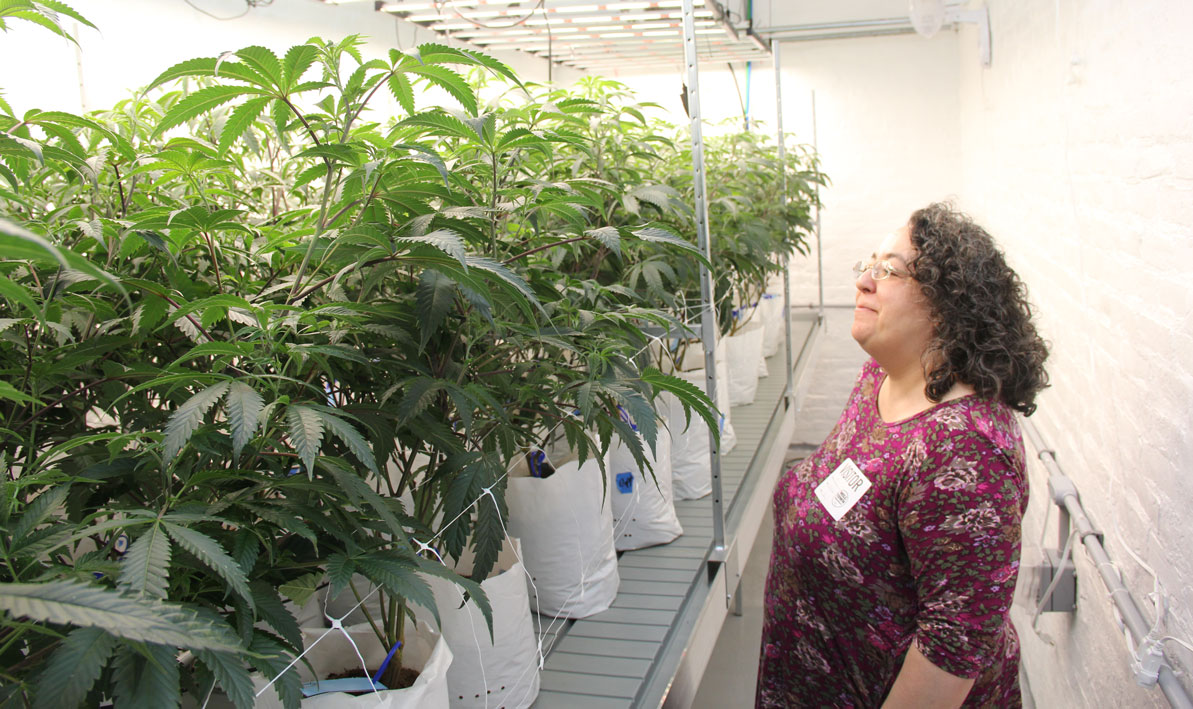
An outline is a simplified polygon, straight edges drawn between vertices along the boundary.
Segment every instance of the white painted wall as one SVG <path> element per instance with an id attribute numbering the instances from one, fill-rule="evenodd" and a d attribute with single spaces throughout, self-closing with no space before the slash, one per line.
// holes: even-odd
<path id="1" fill-rule="evenodd" d="M 366 56 L 384 56 L 390 48 L 408 49 L 425 42 L 445 43 L 441 37 L 384 13 L 374 11 L 372 2 L 350 2 L 334 6 L 315 0 L 277 0 L 243 14 L 246 0 L 193 0 L 194 7 L 183 0 L 67 0 L 69 4 L 99 29 L 79 28 L 79 47 L 27 22 L 10 21 L 10 31 L 0 36 L 0 88 L 18 115 L 31 107 L 76 112 L 107 108 L 182 60 L 219 54 L 252 45 L 263 45 L 279 53 L 314 36 L 337 41 L 353 33 L 367 37 Z M 508 51 L 492 55 L 510 64 L 524 81 L 546 81 L 547 62 Z M 571 82 L 578 74 L 556 67 L 553 78 L 559 83 Z M 198 10 L 194 5 L 216 17 L 233 18 L 222 22 Z M 68 19 L 65 25 L 69 29 L 75 22 Z"/>
<path id="2" fill-rule="evenodd" d="M 1152 579 L 1129 555 L 1130 548 L 1157 572 L 1172 609 L 1164 634 L 1193 640 L 1193 532 L 1188 525 L 1193 498 L 1193 438 L 1188 433 L 1193 397 L 1193 295 L 1186 265 L 1193 259 L 1193 52 L 1187 37 L 1193 25 L 1193 4 L 1162 0 L 990 0 L 994 66 L 982 70 L 975 57 L 976 41 L 966 33 L 959 44 L 962 166 L 961 204 L 999 239 L 1030 288 L 1046 336 L 1052 343 L 1052 388 L 1044 393 L 1035 422 L 1078 487 L 1092 520 L 1106 532 L 1107 548 L 1140 602 L 1152 590 Z M 1020 621 L 1025 659 L 1039 706 L 1167 706 L 1159 691 L 1136 688 L 1128 671 L 1125 643 L 1113 620 L 1104 588 L 1084 553 L 1078 551 L 1079 609 L 1075 617 L 1044 617 L 1040 626 L 1056 644 L 1050 646 Z M 1032 512 L 1025 530 L 1025 560 L 1035 557 L 1047 491 L 1043 471 L 1034 471 Z M 1166 648 L 1185 670 L 1193 669 L 1193 654 L 1170 642 Z"/>

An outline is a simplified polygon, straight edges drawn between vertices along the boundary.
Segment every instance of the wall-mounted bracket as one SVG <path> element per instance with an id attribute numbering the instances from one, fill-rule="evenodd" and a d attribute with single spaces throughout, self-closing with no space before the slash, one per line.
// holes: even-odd
<path id="1" fill-rule="evenodd" d="M 977 9 L 965 9 L 959 6 L 945 6 L 945 23 L 955 25 L 959 23 L 973 23 L 977 25 L 980 61 L 983 67 L 989 68 L 991 64 L 991 37 L 988 6 L 984 5 Z"/>
<path id="2" fill-rule="evenodd" d="M 1075 612 L 1077 598 L 1075 565 L 1071 554 L 1062 558 L 1061 550 L 1048 549 L 1040 563 L 1034 569 L 1037 593 L 1036 603 L 1044 602 L 1040 609 L 1043 612 Z M 1047 598 L 1043 597 L 1051 586 L 1052 589 Z"/>

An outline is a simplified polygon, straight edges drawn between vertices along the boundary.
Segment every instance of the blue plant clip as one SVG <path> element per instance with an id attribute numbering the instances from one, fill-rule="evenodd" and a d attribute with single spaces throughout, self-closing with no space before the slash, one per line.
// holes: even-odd
<path id="1" fill-rule="evenodd" d="M 386 691 L 387 687 L 366 677 L 356 677 L 354 678 L 330 679 L 312 681 L 303 684 L 301 690 L 304 697 L 311 697 L 326 693 L 339 692 L 354 694 L 370 693 L 376 691 Z"/>
<path id="2" fill-rule="evenodd" d="M 390 662 L 398 649 L 400 649 L 402 645 L 401 641 L 397 641 L 395 645 L 389 650 L 385 658 L 381 664 L 373 678 L 373 683 L 379 685 L 381 677 Z"/>
<path id="3" fill-rule="evenodd" d="M 617 406 L 620 419 L 630 425 L 633 431 L 637 432 L 638 428 L 636 424 L 625 409 L 620 405 Z"/>
<path id="4" fill-rule="evenodd" d="M 546 458 L 546 453 L 540 450 L 535 450 L 530 453 L 528 457 L 530 472 L 533 477 L 540 478 L 542 477 L 542 466 Z"/>

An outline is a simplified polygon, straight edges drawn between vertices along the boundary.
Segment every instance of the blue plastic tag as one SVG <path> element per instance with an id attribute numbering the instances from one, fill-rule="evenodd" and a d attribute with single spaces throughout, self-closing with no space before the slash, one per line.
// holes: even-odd
<path id="1" fill-rule="evenodd" d="M 633 476 L 632 472 L 624 472 L 622 473 L 618 473 L 615 478 L 616 485 L 620 493 L 632 493 L 633 489 Z"/>
<path id="2" fill-rule="evenodd" d="M 331 692 L 362 693 L 370 693 L 374 691 L 386 691 L 386 687 L 379 683 L 370 684 L 369 678 L 365 677 L 326 680 L 309 682 L 302 685 L 302 692 L 305 698 Z"/>

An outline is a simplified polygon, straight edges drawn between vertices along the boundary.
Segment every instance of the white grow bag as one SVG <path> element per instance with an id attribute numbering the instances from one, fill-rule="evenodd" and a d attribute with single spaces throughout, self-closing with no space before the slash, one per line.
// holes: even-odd
<path id="1" fill-rule="evenodd" d="M 637 465 L 629 448 L 619 439 L 610 451 L 609 486 L 614 525 L 615 546 L 618 551 L 638 549 L 670 542 L 682 534 L 683 530 L 674 509 L 672 477 L 672 443 L 671 434 L 664 425 L 659 425 L 654 454 L 640 435 L 639 440 L 651 465 L 651 471 L 643 471 Z M 678 405 L 678 401 L 671 402 L 672 397 L 667 397 L 666 408 Z"/>
<path id="2" fill-rule="evenodd" d="M 737 334 L 725 338 L 728 353 L 729 367 L 729 391 L 730 405 L 735 406 L 753 403 L 757 390 L 759 362 L 762 358 L 762 346 L 763 330 L 760 322 L 748 322 Z"/>
<path id="3" fill-rule="evenodd" d="M 784 339 L 785 325 L 782 317 L 783 313 L 783 295 L 768 293 L 763 295 L 759 305 L 759 312 L 764 330 L 762 349 L 763 357 L 771 357 L 777 353 Z"/>
<path id="4" fill-rule="evenodd" d="M 331 692 L 306 698 L 301 701 L 302 709 L 449 709 L 447 673 L 453 659 L 452 652 L 440 634 L 424 622 L 416 623 L 408 617 L 405 635 L 406 643 L 402 650 L 404 666 L 420 671 L 418 679 L 408 688 L 383 691 L 356 696 L 340 692 Z M 359 650 L 368 669 L 375 670 L 385 658 L 386 650 L 378 641 L 372 628 L 367 624 L 345 626 L 343 630 L 307 627 L 302 629 L 306 655 L 288 671 L 297 672 L 304 683 L 336 673 L 359 669 L 361 664 L 353 645 Z M 257 699 L 255 709 L 282 709 L 283 705 L 274 687 L 269 687 Z M 267 681 L 257 674 L 254 679 L 254 693 L 265 687 Z M 314 675 L 308 667 L 307 662 L 315 669 Z"/>
<path id="5" fill-rule="evenodd" d="M 669 420 L 672 436 L 672 483 L 674 500 L 698 499 L 711 493 L 711 474 L 709 430 L 703 419 L 693 414 L 688 423 L 682 406 L 676 399 L 672 404 Z M 705 374 L 703 369 L 689 372 L 681 372 L 676 375 L 703 390 L 705 386 Z M 720 417 L 722 442 L 724 443 L 732 432 L 726 416 Z M 722 392 L 728 388 L 719 377 L 718 387 Z M 718 395 L 718 401 L 723 397 Z"/>
<path id="6" fill-rule="evenodd" d="M 609 496 L 605 493 L 600 465 L 594 457 L 580 465 L 575 460 L 559 465 L 550 477 L 509 477 L 506 497 L 509 509 L 509 533 L 521 540 L 524 564 L 529 575 L 530 606 L 540 614 L 557 617 L 580 618 L 608 609 L 616 595 L 620 580 L 613 540 L 613 523 Z"/>
<path id="7" fill-rule="evenodd" d="M 460 587 L 441 577 L 425 577 L 432 588 L 440 616 L 442 633 L 455 658 L 447 672 L 447 684 L 451 709 L 495 708 L 524 709 L 532 705 L 538 696 L 540 685 L 537 643 L 531 616 L 525 569 L 518 559 L 518 539 L 508 542 L 498 561 L 500 572 L 486 578 L 481 585 L 492 607 L 493 625 L 492 640 L 483 614 L 472 599 L 462 606 L 463 595 Z M 472 565 L 467 559 L 461 559 L 461 569 Z"/>

